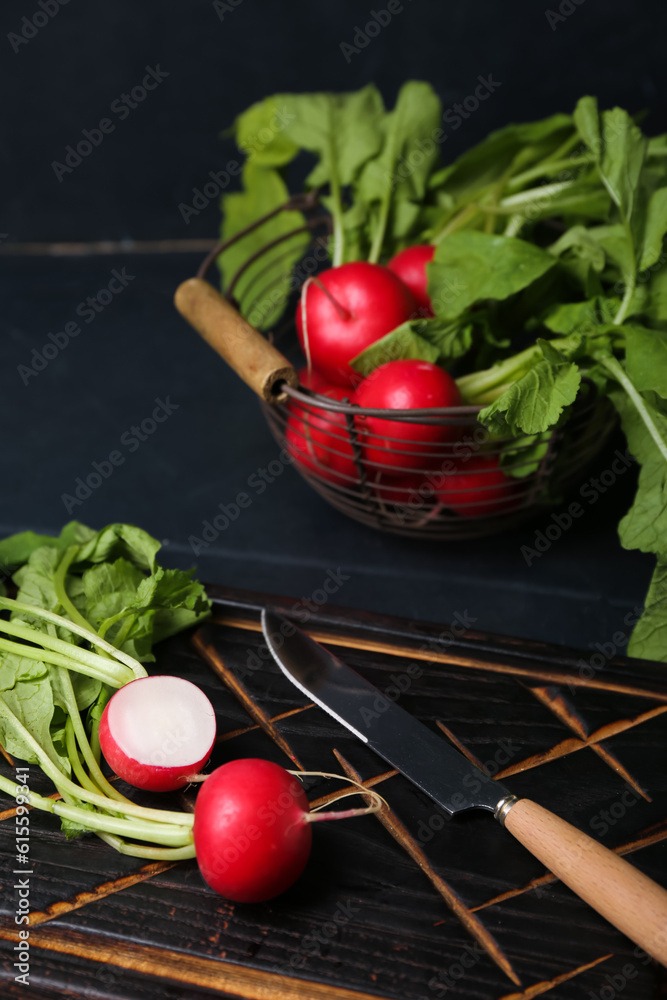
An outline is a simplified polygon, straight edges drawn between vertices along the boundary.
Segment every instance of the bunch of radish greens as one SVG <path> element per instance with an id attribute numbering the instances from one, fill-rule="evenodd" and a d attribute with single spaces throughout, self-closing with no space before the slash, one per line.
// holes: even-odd
<path id="1" fill-rule="evenodd" d="M 57 814 L 68 837 L 93 830 L 122 852 L 147 857 L 191 855 L 191 817 L 142 808 L 129 802 L 105 777 L 100 766 L 99 725 L 105 706 L 115 690 L 147 673 L 139 661 L 153 661 L 152 644 L 194 624 L 210 613 L 210 603 L 201 584 L 186 572 L 158 567 L 155 556 L 161 544 L 137 527 L 115 523 L 98 532 L 71 521 L 57 538 L 25 532 L 0 541 L 0 563 L 5 571 L 14 569 L 13 581 L 19 589 L 16 598 L 0 597 L 0 608 L 12 615 L 0 617 L 0 741 L 8 754 L 42 767 L 62 797 L 59 802 L 30 792 L 29 804 Z M 0 789 L 15 796 L 15 784 L 2 775 Z"/>
<path id="2" fill-rule="evenodd" d="M 5 574 L 12 569 L 18 596 L 9 598 L 0 584 L 0 742 L 5 753 L 39 766 L 56 790 L 49 797 L 0 773 L 0 790 L 16 800 L 17 845 L 26 843 L 30 808 L 57 814 L 68 838 L 92 832 L 122 854 L 158 860 L 196 859 L 203 878 L 217 892 L 241 903 L 270 899 L 290 886 L 301 873 L 310 854 L 312 821 L 361 815 L 378 808 L 379 796 L 368 807 L 328 812 L 310 808 L 302 785 L 295 774 L 268 760 L 234 759 L 207 774 L 199 772 L 210 759 L 216 736 L 216 714 L 208 698 L 193 682 L 177 676 L 148 675 L 141 662 L 154 661 L 153 644 L 199 622 L 210 614 L 211 605 L 202 585 L 188 572 L 160 567 L 155 560 L 161 543 L 133 525 L 112 524 L 98 532 L 71 521 L 56 538 L 23 531 L 0 542 L 0 562 Z M 195 782 L 201 783 L 193 814 L 138 804 L 120 790 L 116 778 L 147 792 L 169 792 Z"/>
<path id="3" fill-rule="evenodd" d="M 228 239 L 283 204 L 290 197 L 288 172 L 310 157 L 306 188 L 316 189 L 332 220 L 328 270 L 321 279 L 358 261 L 382 266 L 410 248 L 430 248 L 423 265 L 429 307 L 398 322 L 348 357 L 350 370 L 366 377 L 388 361 L 418 360 L 441 368 L 454 376 L 462 402 L 483 406 L 478 418 L 491 434 L 541 443 L 544 433 L 566 421 L 585 375 L 617 410 L 631 452 L 641 466 L 636 499 L 618 528 L 622 545 L 657 555 L 657 564 L 642 616 L 628 646 L 632 655 L 667 660 L 667 256 L 662 245 L 667 226 L 667 136 L 647 138 L 634 118 L 619 107 L 601 112 L 594 97 L 582 97 L 573 112 L 497 130 L 450 165 L 440 164 L 443 130 L 441 102 L 428 84 L 411 80 L 401 88 L 394 109 L 387 112 L 374 85 L 346 94 L 274 94 L 238 116 L 231 130 L 247 158 L 242 172 L 243 190 L 223 196 L 223 239 Z M 300 264 L 311 236 L 306 231 L 278 240 L 305 223 L 301 213 L 281 210 L 222 253 L 219 259 L 224 283 L 258 250 L 274 240 L 272 248 L 243 270 L 233 292 L 249 321 L 266 330 L 282 315 L 291 291 L 313 272 L 309 258 Z M 362 276 L 350 294 L 363 294 Z"/>

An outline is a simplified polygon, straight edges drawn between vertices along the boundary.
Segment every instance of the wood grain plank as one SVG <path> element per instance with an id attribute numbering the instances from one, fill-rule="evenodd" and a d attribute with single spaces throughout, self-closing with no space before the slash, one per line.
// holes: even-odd
<path id="1" fill-rule="evenodd" d="M 29 928 L 43 924 L 55 918 L 61 917 L 68 913 L 92 903 L 98 902 L 105 897 L 118 892 L 147 880 L 172 868 L 180 862 L 154 862 L 141 867 L 136 873 L 103 883 L 88 892 L 79 893 L 69 899 L 54 902 L 42 911 L 30 911 L 29 916 Z"/>
<path id="2" fill-rule="evenodd" d="M 555 987 L 574 978 L 579 975 L 610 959 L 614 956 L 610 953 L 598 958 L 588 963 L 579 966 L 575 969 L 557 976 L 550 980 L 534 984 L 522 992 L 507 994 L 499 1000 L 532 1000 L 532 998 L 545 994 Z"/>
<path id="3" fill-rule="evenodd" d="M 643 686 L 611 676 L 604 678 L 584 678 L 574 667 L 570 670 L 537 662 L 526 664 L 518 662 L 508 664 L 462 654 L 451 650 L 443 652 L 433 649 L 423 649 L 399 642 L 380 640 L 369 637 L 345 636 L 317 625 L 305 625 L 303 630 L 316 641 L 335 646 L 379 653 L 384 655 L 410 658 L 421 661 L 459 666 L 469 669 L 525 678 L 548 685 L 568 684 L 592 690 L 612 692 L 647 698 L 667 703 L 667 693 L 661 685 L 648 682 Z M 259 622 L 232 614 L 217 614 L 212 623 L 261 633 L 261 626 Z"/>
<path id="4" fill-rule="evenodd" d="M 281 735 L 267 715 L 256 703 L 245 686 L 226 665 L 218 650 L 206 637 L 208 633 L 206 627 L 200 629 L 191 637 L 191 642 L 196 650 L 237 698 L 257 725 L 266 732 L 276 744 L 301 771 L 305 769 L 286 739 Z"/>
<path id="5" fill-rule="evenodd" d="M 492 936 L 498 951 L 456 984 L 456 993 L 467 1000 L 523 1000 L 553 991 L 606 959 L 613 932 L 589 912 L 583 940 L 577 903 L 568 893 L 545 892 L 514 906 L 513 898 L 556 882 L 550 872 L 531 879 L 540 869 L 496 840 L 496 824 L 451 824 L 425 844 L 413 834 L 430 808 L 398 778 L 387 790 L 393 808 L 383 822 L 322 824 L 311 858 L 311 876 L 265 907 L 224 910 L 224 901 L 207 893 L 184 862 L 173 878 L 142 877 L 130 864 L 111 869 L 122 877 L 110 881 L 102 847 L 93 838 L 80 842 L 82 870 L 72 866 L 71 844 L 64 866 L 60 860 L 61 839 L 51 824 L 45 837 L 36 821 L 32 833 L 37 865 L 32 889 L 36 921 L 31 930 L 35 969 L 44 965 L 44 983 L 62 981 L 78 969 L 82 996 L 93 986 L 107 947 L 121 957 L 123 1000 L 146 1000 L 152 995 L 200 994 L 283 1000 L 370 998 L 429 995 L 429 980 L 459 957 L 463 930 L 475 923 Z M 655 665 L 618 658 L 593 679 L 604 680 L 590 696 L 579 694 L 579 712 L 564 731 L 566 720 L 517 690 L 516 680 L 531 690 L 574 681 L 582 654 L 537 643 L 471 632 L 450 648 L 437 642 L 438 626 L 327 607 L 315 613 L 307 626 L 318 640 L 356 651 L 355 664 L 381 676 L 397 668 L 397 656 L 430 664 L 410 692 L 412 712 L 432 723 L 444 718 L 440 731 L 475 764 L 483 763 L 469 747 L 487 746 L 497 735 L 526 739 L 526 753 L 556 744 L 513 763 L 495 776 L 528 771 L 517 783 L 524 794 L 540 787 L 541 765 L 632 730 L 667 711 L 667 683 Z M 295 747 L 304 763 L 326 760 L 336 739 L 331 722 L 294 703 L 273 665 L 255 675 L 248 691 L 239 683 L 248 648 L 260 649 L 259 607 L 268 602 L 290 614 L 288 600 L 211 588 L 219 621 L 245 620 L 244 633 L 208 622 L 199 633 L 214 652 L 215 666 L 186 635 L 169 640 L 157 660 L 171 673 L 189 676 L 207 690 L 222 718 L 234 719 L 211 766 L 235 753 L 233 740 L 243 738 L 243 754 L 267 754 L 266 734 L 292 761 Z M 629 853 L 667 839 L 667 820 L 656 823 L 666 782 L 652 779 L 650 754 L 665 752 L 659 718 L 638 738 L 620 742 L 632 778 L 652 789 L 654 806 L 642 803 L 644 830 L 627 835 L 618 853 Z M 614 745 L 584 756 L 565 770 L 573 787 L 600 776 L 599 802 L 610 789 Z M 398 774 L 394 769 L 379 772 L 366 750 L 350 741 L 343 748 L 356 773 L 372 774 L 363 785 L 378 788 Z M 639 694 L 647 710 L 627 719 L 625 694 Z M 334 920 L 349 901 L 360 913 L 341 931 Z M 617 934 L 612 943 L 616 959 L 632 956 L 628 942 Z M 636 1000 L 649 1000 L 653 971 L 646 969 Z M 7 933 L 15 933 L 10 892 L 2 908 Z M 555 767 L 551 794 L 558 794 L 565 779 Z M 453 919 L 441 904 L 448 898 L 461 904 Z M 499 959 L 508 958 L 516 978 L 513 988 Z M 453 709 L 444 681 L 462 693 Z M 341 787 L 312 804 L 332 802 L 345 790 Z M 0 830 L 4 846 L 12 840 L 6 823 Z M 228 608 L 221 606 L 220 594 L 230 595 Z M 546 738 L 532 735 L 545 725 Z M 593 809 L 596 786 L 589 784 Z"/>
<path id="6" fill-rule="evenodd" d="M 611 848 L 613 852 L 621 856 L 629 855 L 645 847 L 667 840 L 667 821 L 654 828 L 643 831 L 624 844 Z M 550 871 L 532 880 L 523 886 L 512 889 L 502 893 L 472 908 L 476 911 L 492 906 L 546 885 L 555 883 L 559 880 Z"/>
<path id="7" fill-rule="evenodd" d="M 94 963 L 130 970 L 162 980 L 166 979 L 224 994 L 231 993 L 249 1000 L 377 1000 L 377 996 L 364 992 L 262 971 L 238 964 L 196 956 L 183 952 L 140 944 L 124 939 L 120 947 L 118 940 L 110 940 L 100 935 L 84 933 L 52 927 L 43 927 L 30 934 L 30 946 L 37 950 L 41 949 L 82 958 Z M 18 928 L 2 924 L 0 928 L 0 938 L 12 943 L 19 942 Z"/>
<path id="8" fill-rule="evenodd" d="M 259 722 L 251 725 L 243 727 L 221 734 L 216 737 L 216 743 L 220 743 L 227 742 L 240 736 L 242 736 L 261 728 Z M 299 714 L 315 707 L 313 702 L 304 706 L 300 706 L 283 712 L 271 717 L 268 721 L 272 724 L 285 719 Z"/>
<path id="9" fill-rule="evenodd" d="M 614 771 L 641 796 L 647 801 L 651 801 L 651 797 L 621 763 L 611 751 L 599 745 L 597 741 L 591 742 L 584 721 L 568 702 L 566 695 L 561 692 L 557 692 L 541 687 L 530 687 L 531 692 L 538 701 L 554 714 L 556 718 L 569 728 L 607 764 Z"/>
<path id="10" fill-rule="evenodd" d="M 521 981 L 497 941 L 480 920 L 472 912 L 447 882 L 436 873 L 419 844 L 388 805 L 384 805 L 375 815 L 378 820 L 412 859 L 416 862 L 450 909 L 469 933 L 484 949 L 489 956 L 516 985 L 521 985 Z M 334 749 L 334 753 L 346 775 L 355 781 L 361 782 L 361 777 L 339 752 Z"/>

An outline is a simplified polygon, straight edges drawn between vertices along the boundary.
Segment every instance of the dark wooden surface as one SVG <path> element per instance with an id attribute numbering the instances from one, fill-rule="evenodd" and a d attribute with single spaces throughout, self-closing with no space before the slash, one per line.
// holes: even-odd
<path id="1" fill-rule="evenodd" d="M 263 998 L 439 998 L 446 995 L 479 1000 L 506 1000 L 547 995 L 553 1000 L 608 996 L 611 988 L 634 1000 L 658 996 L 659 970 L 636 953 L 635 946 L 553 878 L 484 812 L 446 820 L 432 803 L 324 713 L 310 705 L 268 661 L 255 670 L 253 655 L 262 649 L 257 610 L 266 600 L 287 611 L 293 602 L 214 587 L 216 617 L 193 635 L 179 636 L 162 646 L 156 669 L 188 676 L 207 692 L 218 712 L 219 736 L 212 764 L 241 756 L 263 756 L 288 766 L 290 754 L 306 769 L 355 773 L 381 791 L 391 807 L 387 814 L 317 827 L 311 861 L 299 882 L 278 900 L 255 906 L 228 903 L 205 886 L 193 861 L 156 865 L 122 857 L 92 836 L 66 843 L 54 816 L 31 814 L 31 965 L 29 990 L 13 982 L 12 951 L 16 939 L 13 858 L 15 832 L 9 800 L 0 803 L 2 996 L 188 1000 L 204 996 Z M 307 621 L 306 628 L 321 639 L 337 644 L 339 654 L 383 690 L 413 662 L 424 670 L 400 698 L 403 706 L 501 777 L 515 795 L 529 795 L 624 854 L 654 879 L 667 884 L 667 731 L 667 677 L 664 666 L 617 658 L 588 680 L 580 675 L 581 652 L 469 631 L 454 645 L 440 639 L 443 627 L 327 607 Z M 333 793 L 333 784 L 314 778 L 308 786 L 311 802 Z M 49 786 L 33 766 L 30 781 L 35 790 Z M 190 794 L 175 797 L 187 808 Z"/>

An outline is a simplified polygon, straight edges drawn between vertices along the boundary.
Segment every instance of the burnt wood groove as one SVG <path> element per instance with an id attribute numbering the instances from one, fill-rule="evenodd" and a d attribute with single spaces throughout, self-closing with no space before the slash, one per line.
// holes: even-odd
<path id="1" fill-rule="evenodd" d="M 149 863 L 120 856 L 93 836 L 67 843 L 54 816 L 31 811 L 31 991 L 35 996 L 137 1000 L 160 995 L 169 1000 L 192 1000 L 206 996 L 286 1000 L 437 1000 L 446 994 L 471 1000 L 521 1000 L 546 995 L 552 1000 L 588 1000 L 632 964 L 632 1000 L 653 1000 L 665 972 L 636 953 L 636 947 L 564 887 L 486 814 L 472 813 L 448 820 L 435 805 L 293 687 L 265 655 L 258 619 L 264 604 L 289 615 L 292 601 L 212 586 L 214 617 L 194 633 L 169 639 L 158 652 L 157 670 L 188 676 L 205 690 L 217 710 L 219 731 L 211 767 L 240 756 L 262 756 L 294 769 L 335 771 L 379 790 L 388 804 L 376 815 L 341 823 L 317 824 L 312 859 L 297 886 L 268 905 L 244 906 L 220 899 L 204 885 L 193 862 Z M 411 679 L 400 703 L 493 777 L 502 779 L 515 794 L 531 796 L 632 861 L 658 881 L 667 884 L 667 729 L 667 669 L 662 665 L 617 656 L 591 677 L 581 676 L 582 651 L 468 631 L 462 640 L 443 642 L 441 626 L 325 606 L 302 626 L 313 636 L 338 648 L 338 653 L 382 690 L 399 674 Z M 5 797 L 0 802 L 2 996 L 30 996 L 14 979 L 12 946 L 18 941 L 13 890 L 14 809 Z M 313 805 L 333 801 L 345 785 L 311 777 L 305 782 Z M 194 792 L 157 799 L 168 807 L 192 809 Z M 31 786 L 45 795 L 54 792 L 35 766 Z M 0 768 L 10 774 L 14 763 L 5 753 Z M 412 663 L 422 669 L 418 678 L 406 673 Z"/>

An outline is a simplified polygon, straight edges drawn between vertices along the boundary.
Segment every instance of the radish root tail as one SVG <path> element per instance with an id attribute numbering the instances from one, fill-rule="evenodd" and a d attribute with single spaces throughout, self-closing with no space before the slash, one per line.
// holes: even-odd
<path id="1" fill-rule="evenodd" d="M 308 277 L 302 287 L 300 299 L 302 326 L 304 341 L 304 349 L 306 357 L 308 379 L 310 383 L 312 375 L 312 361 L 310 349 L 308 330 L 306 302 L 308 288 L 314 283 L 314 277 Z"/>
<path id="2" fill-rule="evenodd" d="M 333 810 L 323 811 L 331 803 L 326 803 L 311 810 L 305 815 L 305 819 L 310 822 L 346 819 L 368 815 L 382 810 L 384 806 L 388 806 L 386 800 L 375 791 L 366 787 L 360 782 L 343 775 L 319 771 L 300 771 L 290 770 L 289 773 L 299 778 L 307 776 L 316 776 L 345 781 L 349 784 L 356 786 L 355 790 L 344 791 L 332 800 L 334 802 L 350 796 L 362 795 L 368 800 L 367 805 L 362 808 L 355 808 L 343 810 Z"/>

